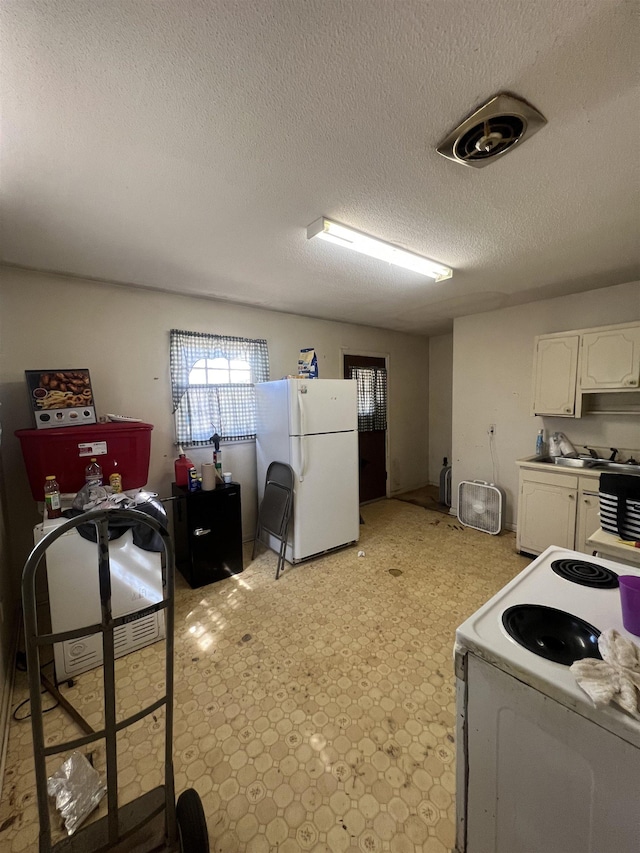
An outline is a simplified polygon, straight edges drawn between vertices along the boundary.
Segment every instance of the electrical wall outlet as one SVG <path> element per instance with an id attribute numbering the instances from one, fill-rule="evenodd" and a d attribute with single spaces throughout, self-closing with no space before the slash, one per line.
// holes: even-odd
<path id="1" fill-rule="evenodd" d="M 488 428 L 487 432 L 490 436 L 494 436 L 496 433 L 496 425 L 494 424 L 490 424 Z"/>

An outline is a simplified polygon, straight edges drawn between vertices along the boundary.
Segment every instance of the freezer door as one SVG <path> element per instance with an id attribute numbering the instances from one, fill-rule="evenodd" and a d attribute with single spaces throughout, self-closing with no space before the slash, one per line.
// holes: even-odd
<path id="1" fill-rule="evenodd" d="M 312 435 L 292 439 L 293 468 L 296 474 L 293 522 L 292 551 L 287 550 L 287 559 L 297 561 L 333 548 L 357 541 L 359 537 L 359 510 L 357 432 L 344 432 L 324 435 Z"/>
<path id="2" fill-rule="evenodd" d="M 357 396 L 355 380 L 330 380 L 315 379 L 311 380 L 287 380 L 289 393 L 289 432 L 292 436 L 317 434 L 357 430 Z"/>

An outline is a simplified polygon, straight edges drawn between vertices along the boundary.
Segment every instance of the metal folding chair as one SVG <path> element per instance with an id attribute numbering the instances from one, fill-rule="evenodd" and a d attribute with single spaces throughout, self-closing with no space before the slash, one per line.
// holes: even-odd
<path id="1" fill-rule="evenodd" d="M 294 472 L 288 464 L 275 461 L 269 465 L 266 476 L 264 495 L 260 504 L 256 529 L 252 559 L 256 556 L 257 548 L 263 532 L 271 535 L 279 541 L 278 561 L 276 575 L 277 580 L 284 565 L 288 530 L 293 507 Z"/>

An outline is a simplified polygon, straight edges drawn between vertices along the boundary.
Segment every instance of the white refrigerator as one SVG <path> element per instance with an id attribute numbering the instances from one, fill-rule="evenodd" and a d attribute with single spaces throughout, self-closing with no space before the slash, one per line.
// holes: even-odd
<path id="1" fill-rule="evenodd" d="M 290 524 L 286 560 L 295 563 L 336 548 L 356 542 L 359 537 L 359 484 L 356 380 L 284 379 L 256 385 L 257 426 L 256 437 L 258 496 L 262 501 L 267 469 L 272 461 L 289 463 L 295 475 L 293 518 Z M 277 550 L 277 541 L 270 537 L 269 546 Z"/>

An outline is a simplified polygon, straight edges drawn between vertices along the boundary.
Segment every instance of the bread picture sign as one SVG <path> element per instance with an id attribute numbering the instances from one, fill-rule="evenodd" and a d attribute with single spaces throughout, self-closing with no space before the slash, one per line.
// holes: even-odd
<path id="1" fill-rule="evenodd" d="M 30 400 L 38 428 L 78 425 L 96 422 L 94 401 L 90 378 L 88 369 L 66 369 L 62 370 L 29 370 L 25 372 Z"/>

